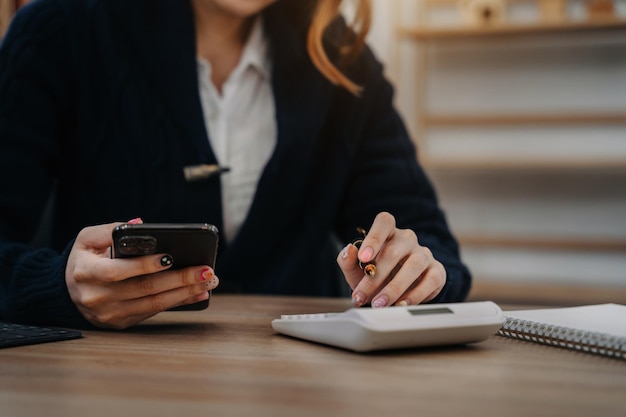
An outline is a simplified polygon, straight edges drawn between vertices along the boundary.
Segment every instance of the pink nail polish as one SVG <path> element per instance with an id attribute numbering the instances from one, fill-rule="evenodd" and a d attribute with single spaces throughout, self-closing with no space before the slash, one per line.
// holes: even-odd
<path id="1" fill-rule="evenodd" d="M 143 222 L 141 218 L 139 217 L 140 218 L 135 218 L 128 221 L 127 224 L 142 224 Z"/>
<path id="2" fill-rule="evenodd" d="M 213 277 L 213 273 L 211 269 L 210 268 L 206 268 L 201 271 L 201 280 L 204 281 L 211 279 Z"/>
<path id="3" fill-rule="evenodd" d="M 372 307 L 375 308 L 381 308 L 387 306 L 388 302 L 388 301 L 387 297 L 383 295 L 384 296 L 381 296 L 372 302 Z"/>
<path id="4" fill-rule="evenodd" d="M 374 253 L 373 249 L 371 247 L 367 247 L 365 248 L 364 248 L 360 258 L 362 262 L 369 262 L 372 260 Z"/>

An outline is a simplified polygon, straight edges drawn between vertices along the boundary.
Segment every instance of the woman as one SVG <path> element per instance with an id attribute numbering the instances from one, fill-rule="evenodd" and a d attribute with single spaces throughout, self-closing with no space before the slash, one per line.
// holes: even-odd
<path id="1" fill-rule="evenodd" d="M 24 7 L 15 18 L 0 51 L 0 174 L 11 179 L 0 195 L 0 317 L 8 320 L 69 326 L 127 328 L 163 310 L 203 300 L 218 283 L 213 270 L 204 265 L 173 272 L 159 262 L 160 254 L 129 261 L 110 259 L 111 231 L 121 221 L 141 216 L 145 222 L 210 222 L 222 231 L 217 264 L 221 290 L 251 293 L 340 296 L 349 285 L 354 305 L 383 306 L 464 300 L 471 282 L 427 177 L 415 161 L 412 144 L 392 103 L 392 89 L 370 51 L 362 46 L 369 20 L 368 2 L 359 3 L 356 31 L 349 30 L 338 16 L 339 0 L 180 0 L 41 0 Z M 54 193 L 51 243 L 42 248 L 30 244 L 51 189 Z M 231 171 L 207 179 L 185 180 L 184 167 L 218 163 Z M 369 230 L 360 247 L 349 244 L 336 255 L 339 242 L 351 242 L 359 226 Z M 359 265 L 375 261 L 377 274 L 370 278 Z"/>

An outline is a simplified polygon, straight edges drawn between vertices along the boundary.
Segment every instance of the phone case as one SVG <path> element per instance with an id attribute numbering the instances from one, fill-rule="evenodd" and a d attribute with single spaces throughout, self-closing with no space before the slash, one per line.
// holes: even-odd
<path id="1" fill-rule="evenodd" d="M 113 231 L 113 237 L 112 258 L 125 258 L 160 253 L 169 253 L 173 258 L 172 269 L 178 269 L 190 266 L 207 265 L 214 267 L 217 253 L 218 237 L 218 229 L 213 225 L 205 223 L 175 224 L 171 223 L 148 223 L 144 224 L 124 224 L 116 227 Z M 175 308 L 171 310 L 201 310 L 207 308 L 209 304 L 209 300 Z"/>

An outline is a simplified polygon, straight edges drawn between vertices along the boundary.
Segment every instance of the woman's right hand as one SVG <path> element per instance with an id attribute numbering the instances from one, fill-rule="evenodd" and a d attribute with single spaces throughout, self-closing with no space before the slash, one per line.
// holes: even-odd
<path id="1" fill-rule="evenodd" d="M 133 258 L 111 259 L 112 231 L 120 222 L 83 228 L 78 235 L 69 255 L 65 273 L 66 283 L 71 298 L 83 316 L 91 323 L 99 327 L 121 329 L 132 326 L 158 313 L 171 308 L 206 300 L 209 296 L 207 292 L 217 287 L 219 281 L 212 268 L 208 266 L 191 267 L 178 270 L 169 270 L 172 259 L 163 259 L 167 254 L 150 255 Z"/>

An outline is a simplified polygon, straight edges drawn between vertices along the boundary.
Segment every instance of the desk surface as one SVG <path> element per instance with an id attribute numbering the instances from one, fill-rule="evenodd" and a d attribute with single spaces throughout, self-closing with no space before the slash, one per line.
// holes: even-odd
<path id="1" fill-rule="evenodd" d="M 607 358 L 495 336 L 484 342 L 466 346 L 361 354 L 301 341 L 275 334 L 271 327 L 271 320 L 283 314 L 341 311 L 350 307 L 348 300 L 328 299 L 215 295 L 208 310 L 197 312 L 167 312 L 150 319 L 144 324 L 127 331 L 85 331 L 83 339 L 78 340 L 5 349 L 0 351 L 0 413 L 3 417 L 26 416 L 185 416 L 357 416 L 432 415 L 469 416 L 626 416 L 626 361 Z"/>

